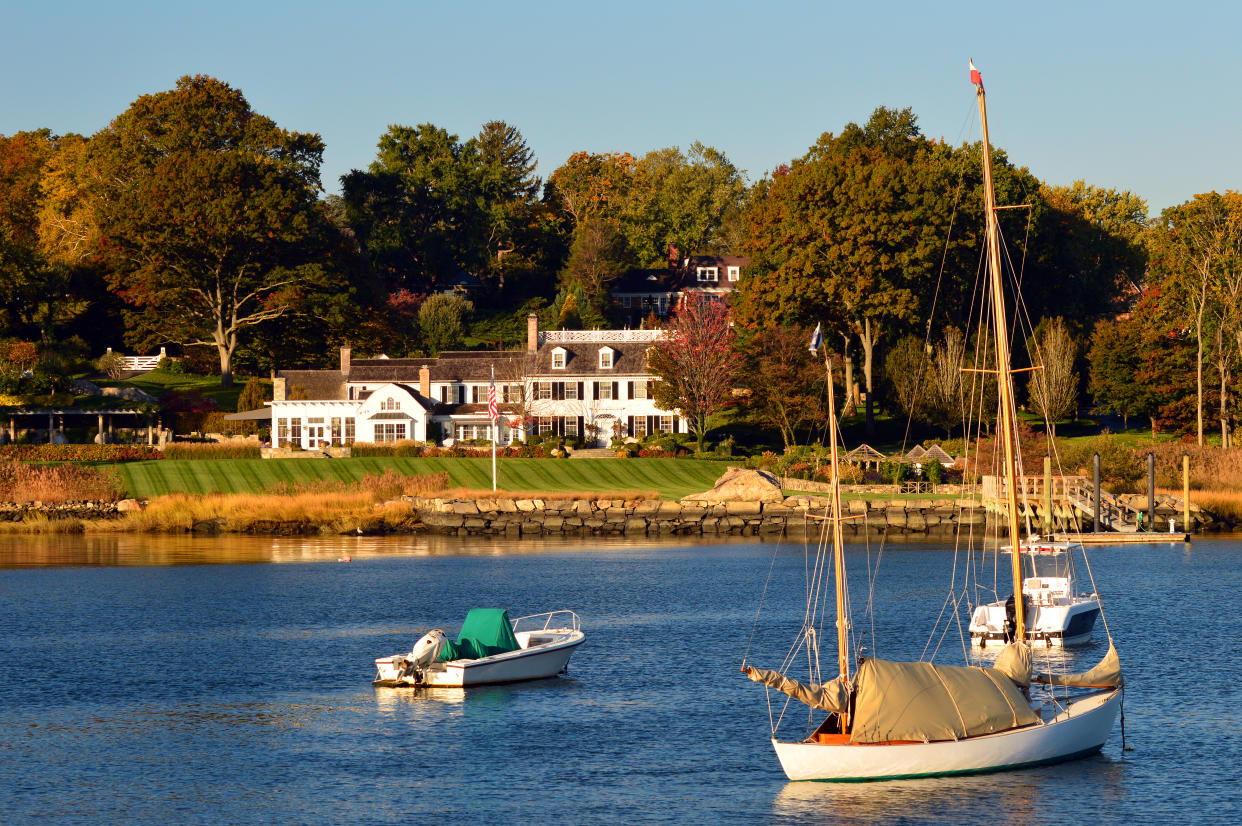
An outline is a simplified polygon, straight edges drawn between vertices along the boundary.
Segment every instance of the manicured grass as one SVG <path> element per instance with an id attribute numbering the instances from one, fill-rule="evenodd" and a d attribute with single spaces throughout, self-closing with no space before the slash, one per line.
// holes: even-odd
<path id="1" fill-rule="evenodd" d="M 309 480 L 328 479 L 350 481 L 391 468 L 405 475 L 448 472 L 451 487 L 491 489 L 491 460 L 470 458 L 353 458 L 341 459 L 271 460 L 253 459 L 215 460 L 165 460 L 122 463 L 114 466 L 130 496 L 149 497 L 172 493 L 246 493 L 262 491 L 279 482 L 294 483 Z M 668 500 L 710 489 L 726 467 L 721 462 L 663 459 L 502 459 L 498 460 L 499 488 L 518 491 L 585 492 L 655 491 Z"/>

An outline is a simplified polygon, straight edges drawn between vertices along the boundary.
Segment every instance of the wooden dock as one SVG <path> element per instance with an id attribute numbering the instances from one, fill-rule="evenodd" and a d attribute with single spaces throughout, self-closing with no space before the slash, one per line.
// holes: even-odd
<path id="1" fill-rule="evenodd" d="M 1190 541 L 1189 534 L 1182 532 L 1169 533 L 1149 532 L 1099 532 L 1082 534 L 1064 533 L 1057 533 L 1052 536 L 1057 541 L 1079 542 L 1085 545 L 1122 544 L 1152 544 L 1181 543 Z"/>

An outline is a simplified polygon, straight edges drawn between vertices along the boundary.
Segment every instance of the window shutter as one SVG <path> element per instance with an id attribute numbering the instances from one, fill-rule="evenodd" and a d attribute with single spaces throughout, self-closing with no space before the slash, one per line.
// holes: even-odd
<path id="1" fill-rule="evenodd" d="M 678 427 L 678 423 L 679 417 L 675 415 L 672 418 L 672 431 L 675 435 L 679 432 Z"/>
<path id="2" fill-rule="evenodd" d="M 577 433 L 579 438 L 584 438 L 586 434 L 584 428 L 584 417 L 578 415 L 577 420 Z"/>
<path id="3" fill-rule="evenodd" d="M 585 400 L 584 387 L 584 382 L 578 382 L 578 400 Z"/>
<path id="4" fill-rule="evenodd" d="M 614 400 L 619 398 L 619 382 L 614 381 L 612 384 L 612 396 Z"/>
<path id="5" fill-rule="evenodd" d="M 647 416 L 647 434 L 656 433 L 657 421 L 657 416 Z"/>
<path id="6" fill-rule="evenodd" d="M 635 416 L 627 416 L 627 434 L 632 436 L 634 433 L 634 424 Z"/>
<path id="7" fill-rule="evenodd" d="M 599 382 L 593 382 L 593 399 L 598 401 L 600 397 L 599 390 Z"/>
<path id="8" fill-rule="evenodd" d="M 634 381 L 627 381 L 627 399 L 634 399 Z"/>

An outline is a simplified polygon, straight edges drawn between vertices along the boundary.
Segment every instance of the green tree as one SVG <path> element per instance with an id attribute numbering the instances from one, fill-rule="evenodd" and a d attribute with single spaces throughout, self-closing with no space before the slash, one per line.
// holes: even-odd
<path id="1" fill-rule="evenodd" d="M 744 183 L 741 174 L 722 152 L 696 141 L 685 155 L 676 147 L 651 151 L 635 164 L 628 191 L 617 216 L 624 234 L 639 266 L 653 268 L 665 266 L 671 247 L 686 255 L 715 252 L 726 246 L 722 233 L 727 217 L 738 209 L 744 193 Z"/>
<path id="2" fill-rule="evenodd" d="M 1128 427 L 1128 418 L 1149 412 L 1150 391 L 1147 385 L 1139 380 L 1142 363 L 1143 342 L 1142 325 L 1132 318 L 1115 320 L 1104 320 L 1098 323 L 1090 340 L 1088 356 L 1088 390 L 1092 394 L 1097 411 L 1122 416 L 1124 427 Z"/>
<path id="3" fill-rule="evenodd" d="M 341 177 L 346 214 L 373 268 L 381 275 L 390 293 L 403 288 L 419 293 L 446 288 L 460 271 L 479 271 L 488 259 L 488 215 L 483 206 L 483 173 L 475 141 L 462 144 L 457 136 L 429 123 L 414 127 L 393 125 L 379 140 L 377 158 L 366 171 L 354 170 Z"/>
<path id="4" fill-rule="evenodd" d="M 449 293 L 436 293 L 423 302 L 419 310 L 419 324 L 425 348 L 433 355 L 442 351 L 461 348 L 469 315 L 474 311 L 472 303 L 457 295 Z"/>
<path id="5" fill-rule="evenodd" d="M 293 312 L 306 294 L 329 289 L 329 275 L 318 260 L 329 225 L 317 197 L 323 144 L 318 136 L 287 131 L 253 111 L 241 92 L 218 80 L 201 75 L 181 78 L 174 90 L 140 97 L 108 127 L 92 137 L 88 151 L 101 249 L 110 264 L 109 283 L 136 311 L 129 316 L 132 342 L 170 341 L 216 347 L 223 386 L 232 385 L 233 356 L 243 335 L 259 325 Z"/>

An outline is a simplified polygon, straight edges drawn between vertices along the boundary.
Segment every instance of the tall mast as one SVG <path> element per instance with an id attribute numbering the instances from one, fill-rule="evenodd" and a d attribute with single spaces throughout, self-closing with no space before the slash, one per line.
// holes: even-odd
<path id="1" fill-rule="evenodd" d="M 981 77 L 971 61 L 971 81 L 976 85 L 982 128 L 983 163 L 987 252 L 996 340 L 998 385 L 1000 404 L 1000 428 L 1004 452 L 1004 488 L 1009 521 L 1015 620 L 1015 640 L 1025 641 L 1025 620 L 1022 594 L 1021 544 L 1016 472 L 1016 442 L 1011 361 L 1001 273 L 1001 262 L 984 89 Z"/>
<path id="2" fill-rule="evenodd" d="M 843 681 L 849 681 L 849 660 L 848 629 L 846 619 L 846 580 L 841 523 L 842 519 L 841 508 L 834 391 L 831 359 L 825 346 L 825 365 L 827 382 L 831 471 L 834 568 L 836 615 L 838 641 L 839 673 Z"/>

